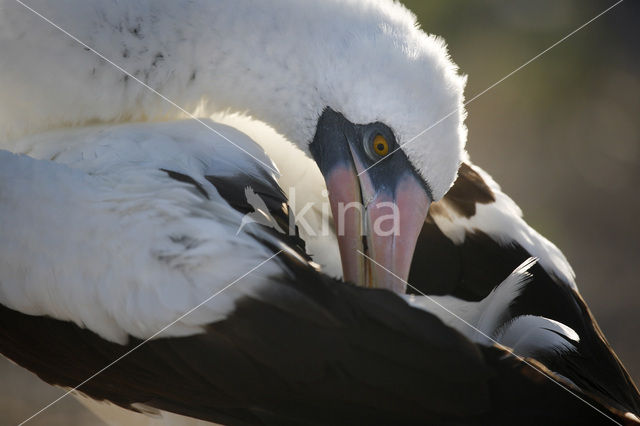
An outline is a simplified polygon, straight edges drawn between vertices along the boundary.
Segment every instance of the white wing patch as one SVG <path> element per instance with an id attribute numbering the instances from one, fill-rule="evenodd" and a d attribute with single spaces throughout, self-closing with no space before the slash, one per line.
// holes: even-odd
<path id="1" fill-rule="evenodd" d="M 531 277 L 527 270 L 537 263 L 535 259 L 529 258 L 517 268 L 485 298 L 478 302 L 468 301 L 451 296 L 424 296 L 406 295 L 405 297 L 411 305 L 427 311 L 437 316 L 446 324 L 456 329 L 470 339 L 478 343 L 491 344 L 490 340 L 486 336 L 492 337 L 497 327 L 501 324 L 508 312 L 509 306 L 519 295 Z"/>
<path id="2" fill-rule="evenodd" d="M 20 141 L 17 145 L 45 161 L 0 150 L 0 212 L 2 230 L 0 234 L 0 304 L 32 315 L 48 315 L 56 319 L 72 321 L 97 333 L 108 340 L 124 343 L 128 335 L 147 338 L 270 256 L 271 252 L 246 233 L 235 234 L 243 216 L 228 205 L 203 175 L 220 173 L 230 175 L 238 170 L 264 177 L 263 166 L 195 122 L 189 120 L 170 123 L 124 125 L 52 132 Z M 276 260 L 270 261 L 249 277 L 240 281 L 173 326 L 161 336 L 199 333 L 203 324 L 222 319 L 232 311 L 238 298 L 257 291 L 269 275 L 281 272 Z M 169 178 L 163 168 L 187 174 L 197 180 L 210 195 L 209 200 L 194 191 L 191 185 Z M 235 131 L 234 141 L 259 154 L 261 149 L 244 135 Z M 226 126 L 218 126 L 219 131 L 231 132 Z"/>
<path id="3" fill-rule="evenodd" d="M 558 351 L 564 352 L 576 349 L 576 345 L 580 340 L 579 335 L 571 328 L 555 320 L 539 316 L 527 315 L 523 315 L 515 318 L 505 324 L 496 332 L 495 337 L 500 343 L 513 349 L 515 353 L 521 356 L 534 357 L 546 353 Z"/>
<path id="4" fill-rule="evenodd" d="M 471 302 L 451 296 L 420 296 L 410 295 L 404 296 L 411 305 L 429 312 L 437 316 L 446 324 L 456 329 L 471 340 L 479 344 L 491 345 L 495 341 L 514 350 L 518 356 L 537 356 L 545 352 L 574 350 L 580 339 L 577 333 L 571 328 L 557 321 L 540 316 L 524 315 L 508 320 L 509 307 L 520 294 L 532 277 L 527 271 L 538 261 L 531 257 L 518 267 L 506 279 L 481 301 Z"/>

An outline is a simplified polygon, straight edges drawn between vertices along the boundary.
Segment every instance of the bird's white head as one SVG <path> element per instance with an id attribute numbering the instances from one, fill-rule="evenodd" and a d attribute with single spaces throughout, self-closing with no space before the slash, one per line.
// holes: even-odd
<path id="1" fill-rule="evenodd" d="M 251 67 L 237 66 L 246 70 L 246 75 L 237 77 L 236 94 L 245 76 L 259 85 L 248 84 L 254 99 L 247 102 L 240 101 L 237 109 L 246 109 L 269 123 L 308 153 L 327 108 L 341 114 L 348 122 L 358 125 L 381 123 L 392 133 L 390 152 L 397 150 L 406 155 L 410 164 L 423 179 L 434 201 L 440 199 L 453 183 L 464 151 L 466 136 L 464 100 L 463 92 L 467 77 L 458 74 L 458 67 L 451 61 L 443 39 L 426 33 L 419 28 L 415 15 L 399 3 L 389 0 L 329 0 L 321 2 L 308 2 L 296 0 L 274 0 L 236 12 L 250 21 L 253 35 L 245 46 Z M 250 19 L 254 14 L 268 19 Z"/>
<path id="2" fill-rule="evenodd" d="M 321 105 L 340 113 L 351 123 L 362 125 L 381 123 L 389 132 L 389 154 L 400 151 L 423 179 L 434 202 L 443 197 L 454 181 L 464 150 L 466 139 L 465 114 L 463 93 L 466 77 L 458 75 L 457 67 L 450 59 L 443 40 L 425 33 L 417 27 L 414 16 L 400 5 L 383 2 L 387 7 L 369 11 L 370 16 L 360 16 L 358 21 L 365 20 L 369 29 L 341 43 L 342 53 L 326 60 L 327 70 L 319 78 L 327 83 Z M 378 155 L 372 168 L 381 166 L 387 160 L 379 161 L 384 155 Z M 355 30 L 347 28 L 347 34 Z"/>
<path id="3" fill-rule="evenodd" d="M 305 45 L 305 54 L 297 55 L 305 64 L 288 63 L 290 69 L 304 68 L 303 84 L 298 88 L 294 107 L 280 117 L 282 131 L 311 155 L 318 164 L 327 184 L 340 247 L 345 279 L 366 286 L 390 288 L 404 293 L 415 244 L 431 202 L 440 199 L 452 185 L 464 152 L 466 134 L 463 92 L 466 79 L 458 74 L 457 66 L 450 60 L 443 40 L 427 34 L 418 28 L 415 16 L 398 3 L 387 1 L 328 1 L 315 8 L 312 16 L 303 15 L 303 28 L 296 28 L 303 39 L 316 41 Z M 362 208 L 349 208 L 357 202 Z M 300 26 L 300 20 L 295 20 L 294 27 Z"/>

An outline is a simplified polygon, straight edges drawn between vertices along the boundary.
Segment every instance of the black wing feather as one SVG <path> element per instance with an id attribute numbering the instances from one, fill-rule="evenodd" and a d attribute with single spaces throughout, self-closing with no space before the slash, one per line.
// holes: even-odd
<path id="1" fill-rule="evenodd" d="M 288 273 L 273 278 L 272 286 L 287 288 L 318 305 L 315 316 L 305 312 L 309 305 L 297 305 L 291 295 L 286 309 L 269 301 L 277 296 L 276 290 L 238 301 L 236 310 L 225 320 L 207 325 L 205 333 L 186 337 L 159 338 L 148 342 L 82 386 L 81 391 L 96 399 L 105 399 L 127 408 L 136 403 L 224 424 L 440 424 L 444 425 L 465 424 L 602 424 L 603 416 L 538 373 L 501 350 L 475 345 L 428 313 L 408 306 L 404 300 L 387 291 L 362 289 L 327 278 L 295 258 L 284 258 Z M 74 324 L 46 317 L 30 316 L 0 306 L 0 349 L 5 355 L 38 374 L 44 381 L 72 388 L 139 343 L 135 338 L 126 347 L 105 341 L 95 334 Z M 583 393 L 582 397 L 622 422 L 621 414 L 607 407 L 596 398 Z"/>
<path id="2" fill-rule="evenodd" d="M 568 378 L 583 389 L 598 395 L 610 404 L 624 410 L 640 414 L 640 393 L 601 331 L 582 297 L 567 283 L 537 264 L 528 271 L 532 276 L 525 289 L 511 306 L 505 321 L 520 315 L 538 315 L 558 321 L 572 328 L 580 337 L 576 352 L 565 352 L 545 355 L 539 358 L 546 366 Z M 477 301 L 483 299 L 519 265 L 533 255 L 515 241 L 508 242 L 500 241 L 479 229 L 466 233 L 463 243 L 455 243 L 442 232 L 431 216 L 440 212 L 437 206 L 429 214 L 418 240 L 411 269 L 409 282 L 420 291 L 409 289 L 410 292 L 437 295 L 449 294 L 462 299 Z M 470 166 L 463 164 L 456 182 L 444 199 L 444 203 L 459 214 L 469 217 L 474 216 L 476 203 L 486 204 L 495 200 L 495 196 L 479 175 Z"/>

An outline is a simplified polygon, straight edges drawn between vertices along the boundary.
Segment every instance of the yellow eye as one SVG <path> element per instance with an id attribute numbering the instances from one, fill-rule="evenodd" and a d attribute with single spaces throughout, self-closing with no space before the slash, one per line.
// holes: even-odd
<path id="1" fill-rule="evenodd" d="M 373 140 L 372 144 L 373 146 L 373 150 L 376 154 L 380 156 L 384 156 L 388 154 L 389 152 L 389 145 L 387 141 L 382 135 L 378 134 Z"/>

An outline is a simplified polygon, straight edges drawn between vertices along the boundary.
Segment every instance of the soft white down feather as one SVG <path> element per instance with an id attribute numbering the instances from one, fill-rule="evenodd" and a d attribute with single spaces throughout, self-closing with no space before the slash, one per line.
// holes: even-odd
<path id="1" fill-rule="evenodd" d="M 124 343 L 127 334 L 140 338 L 148 337 L 269 257 L 272 253 L 244 232 L 236 235 L 242 216 L 217 195 L 216 189 L 202 177 L 206 174 L 231 175 L 239 170 L 258 175 L 263 166 L 192 120 L 175 122 L 101 126 L 49 132 L 21 140 L 15 147 L 29 156 L 0 151 L 0 269 L 3 273 L 0 282 L 0 303 L 12 309 L 34 315 L 48 315 L 61 320 L 69 320 L 88 328 L 109 340 Z M 186 335 L 199 332 L 200 325 L 224 318 L 240 295 L 250 294 L 261 286 L 261 278 L 280 271 L 276 260 L 267 263 L 251 274 L 251 280 L 240 281 L 170 328 L 164 335 Z M 269 161 L 260 148 L 247 137 L 231 128 L 210 122 L 220 132 L 234 138 L 264 162 Z M 189 185 L 169 178 L 163 168 L 187 174 L 197 180 L 212 196 L 208 201 Z"/>
<path id="2" fill-rule="evenodd" d="M 11 139 L 52 128 L 90 123 L 169 119 L 184 116 L 183 112 L 140 84 L 133 76 L 187 110 L 205 116 L 221 111 L 240 111 L 268 123 L 305 152 L 313 137 L 318 118 L 326 106 L 342 113 L 355 124 L 382 121 L 391 128 L 400 144 L 422 135 L 402 148 L 431 188 L 435 199 L 441 198 L 454 181 L 466 139 L 463 100 L 464 80 L 449 57 L 443 40 L 419 30 L 415 16 L 400 4 L 389 0 L 331 0 L 323 1 L 277 0 L 262 2 L 243 0 L 206 1 L 144 0 L 109 2 L 98 0 L 30 1 L 29 6 L 127 72 L 129 76 L 13 0 L 1 0 L 0 5 L 0 91 L 0 141 L 11 150 Z M 437 122 L 428 132 L 420 133 Z"/>

